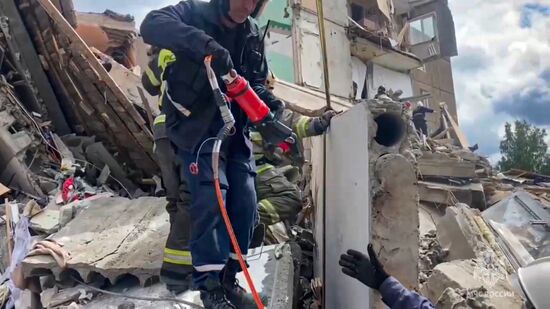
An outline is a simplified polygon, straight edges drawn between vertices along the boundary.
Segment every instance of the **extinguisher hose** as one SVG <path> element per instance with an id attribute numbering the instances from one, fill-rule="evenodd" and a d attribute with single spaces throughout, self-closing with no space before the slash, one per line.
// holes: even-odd
<path id="1" fill-rule="evenodd" d="M 217 198 L 219 207 L 233 247 L 246 280 L 258 308 L 259 309 L 263 309 L 265 308 L 253 282 L 242 254 L 229 217 L 225 205 L 220 185 L 218 167 L 219 169 L 219 157 L 222 140 L 217 138 L 214 145 L 212 155 L 212 163 L 214 183 Z"/>

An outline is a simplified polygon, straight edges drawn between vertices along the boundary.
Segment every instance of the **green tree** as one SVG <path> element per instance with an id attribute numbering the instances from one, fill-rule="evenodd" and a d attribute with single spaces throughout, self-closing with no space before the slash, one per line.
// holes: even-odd
<path id="1" fill-rule="evenodd" d="M 502 157 L 497 166 L 502 172 L 513 168 L 521 169 L 538 173 L 550 173 L 550 155 L 548 152 L 548 146 L 544 139 L 547 135 L 546 130 L 531 125 L 525 121 L 515 121 L 513 126 L 507 122 L 505 126 L 505 134 L 504 138 L 500 143 L 500 150 Z"/>

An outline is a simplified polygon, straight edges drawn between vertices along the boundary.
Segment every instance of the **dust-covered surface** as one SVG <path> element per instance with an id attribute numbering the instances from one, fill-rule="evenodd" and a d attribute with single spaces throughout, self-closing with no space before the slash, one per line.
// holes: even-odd
<path id="1" fill-rule="evenodd" d="M 62 273 L 72 270 L 79 274 L 82 279 L 87 280 L 97 274 L 109 279 L 114 284 L 119 277 L 126 275 L 136 276 L 142 284 L 157 276 L 162 262 L 162 254 L 165 242 L 169 229 L 168 215 L 165 210 L 166 200 L 163 198 L 145 197 L 134 200 L 120 198 L 104 198 L 95 200 L 69 223 L 57 233 L 51 235 L 49 239 L 61 244 L 71 257 L 67 262 L 67 269 L 61 270 L 55 260 L 49 256 L 42 256 L 28 257 L 23 263 L 24 273 L 28 276 L 51 271 L 58 278 L 62 277 Z"/>

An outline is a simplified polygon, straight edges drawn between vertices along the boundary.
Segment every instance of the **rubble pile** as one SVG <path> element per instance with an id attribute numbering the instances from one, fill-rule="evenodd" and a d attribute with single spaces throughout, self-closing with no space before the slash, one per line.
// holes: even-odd
<path id="1" fill-rule="evenodd" d="M 71 0 L 9 0 L 0 2 L 0 130 L 0 238 L 0 307 L 35 308 L 99 308 L 127 306 L 163 307 L 180 302 L 201 304 L 198 292 L 186 292 L 175 301 L 129 300 L 118 292 L 164 299 L 173 297 L 163 284 L 159 283 L 159 274 L 170 223 L 165 208 L 167 202 L 157 166 L 153 159 L 153 139 L 150 128 L 159 111 L 156 98 L 145 92 L 141 84 L 140 69 L 146 62 L 145 46 L 137 34 L 133 18 L 110 11 L 102 13 L 75 13 Z M 271 308 L 288 308 L 295 299 L 305 304 L 320 298 L 309 283 L 313 277 L 313 238 L 311 231 L 302 229 L 281 239 L 277 233 L 272 240 L 277 244 L 253 249 L 248 260 L 255 281 L 262 283 L 260 292 L 270 296 Z"/>
<path id="2" fill-rule="evenodd" d="M 436 231 L 431 229 L 427 234 L 421 235 L 420 242 L 420 250 L 419 252 L 420 256 L 419 261 L 419 283 L 420 285 L 424 284 L 426 280 L 431 274 L 434 267 L 439 264 L 445 261 L 448 255 L 448 250 L 443 249 L 437 238 Z"/>
<path id="3" fill-rule="evenodd" d="M 415 155 L 418 181 L 419 199 L 422 205 L 420 213 L 421 218 L 420 257 L 420 271 L 419 281 L 422 293 L 436 303 L 438 308 L 520 308 L 522 301 L 522 294 L 512 287 L 512 278 L 519 267 L 525 267 L 536 259 L 550 254 L 548 223 L 550 218 L 548 193 L 550 192 L 548 185 L 549 177 L 519 170 L 495 172 L 486 158 L 474 153 L 478 145 L 470 146 L 460 128 L 448 113 L 445 105 L 441 103 L 441 126 L 429 137 L 413 139 L 413 151 Z"/>

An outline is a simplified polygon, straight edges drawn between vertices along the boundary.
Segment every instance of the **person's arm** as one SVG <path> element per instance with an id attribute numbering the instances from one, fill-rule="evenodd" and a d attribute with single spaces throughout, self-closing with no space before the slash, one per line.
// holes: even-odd
<path id="1" fill-rule="evenodd" d="M 390 276 L 379 286 L 379 291 L 382 296 L 382 300 L 389 308 L 394 309 L 431 309 L 435 308 L 433 304 L 426 298 L 422 296 L 415 292 L 411 291 L 407 289 L 395 278 Z"/>
<path id="2" fill-rule="evenodd" d="M 358 280 L 370 288 L 378 290 L 382 295 L 384 303 L 391 309 L 432 309 L 436 307 L 427 299 L 414 292 L 408 290 L 398 281 L 386 273 L 373 248 L 372 244 L 369 244 L 367 249 L 369 257 L 360 252 L 353 250 L 348 250 L 346 254 L 342 254 L 339 263 L 342 268 L 343 273 Z"/>
<path id="3" fill-rule="evenodd" d="M 331 120 L 336 114 L 336 112 L 332 110 L 327 111 L 320 117 L 310 117 L 302 115 L 290 110 L 286 109 L 285 110 L 282 117 L 283 122 L 293 130 L 296 134 L 299 139 L 307 137 L 322 135 L 328 128 L 330 124 Z"/>
<path id="4" fill-rule="evenodd" d="M 149 12 L 140 26 L 140 32 L 145 43 L 164 49 L 175 51 L 182 51 L 191 57 L 195 57 L 195 60 L 200 61 L 206 57 L 206 45 L 213 39 L 203 31 L 187 24 L 190 20 L 191 8 L 191 2 L 183 1 L 177 4 Z"/>
<path id="5" fill-rule="evenodd" d="M 202 30 L 188 24 L 192 13 L 194 14 L 191 1 L 182 1 L 180 3 L 157 10 L 152 11 L 148 13 L 141 25 L 140 32 L 143 38 L 144 42 L 162 49 L 167 49 L 174 52 L 183 52 L 194 61 L 199 62 L 203 61 L 206 56 L 213 55 L 212 66 L 214 70 L 218 75 L 223 76 L 233 69 L 233 64 L 229 52 Z"/>
<path id="6" fill-rule="evenodd" d="M 161 77 L 160 70 L 158 66 L 158 53 L 150 60 L 147 66 L 142 74 L 141 80 L 144 88 L 151 96 L 157 96 L 160 94 L 161 82 Z"/>
<path id="7" fill-rule="evenodd" d="M 422 107 L 422 111 L 425 113 L 433 113 L 434 111 L 433 109 L 425 107 Z"/>

